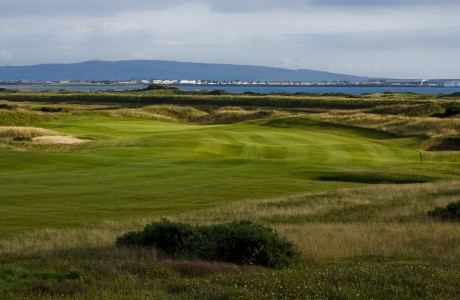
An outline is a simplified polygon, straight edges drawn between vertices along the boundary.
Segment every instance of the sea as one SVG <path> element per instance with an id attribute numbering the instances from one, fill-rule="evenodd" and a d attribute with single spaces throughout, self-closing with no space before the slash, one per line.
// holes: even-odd
<path id="1" fill-rule="evenodd" d="M 278 93 L 293 94 L 298 93 L 321 94 L 341 93 L 348 94 L 371 94 L 389 92 L 412 93 L 432 95 L 457 93 L 460 92 L 460 87 L 430 87 L 426 86 L 414 87 L 373 86 L 368 87 L 340 86 L 300 86 L 266 85 L 176 85 L 173 86 L 186 91 L 199 90 L 206 90 L 210 91 L 217 90 L 221 90 L 233 93 L 256 93 L 265 94 Z M 146 85 L 114 85 L 109 85 L 0 85 L 0 88 L 4 88 L 14 90 L 33 90 L 37 91 L 54 90 L 94 91 L 114 90 L 121 91 L 136 90 L 146 88 Z"/>

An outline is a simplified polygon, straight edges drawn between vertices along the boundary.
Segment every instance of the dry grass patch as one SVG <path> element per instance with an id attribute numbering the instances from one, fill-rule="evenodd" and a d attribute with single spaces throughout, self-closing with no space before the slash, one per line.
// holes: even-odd
<path id="1" fill-rule="evenodd" d="M 460 194 L 460 182 L 456 181 L 415 184 L 385 184 L 368 187 L 343 189 L 330 192 L 312 193 L 262 200 L 250 200 L 236 203 L 212 209 L 207 213 L 200 212 L 183 214 L 175 218 L 188 223 L 205 224 L 226 222 L 235 219 L 248 219 L 256 221 L 275 223 L 294 223 L 298 224 L 321 221 L 326 222 L 348 217 L 347 222 L 391 222 L 402 217 L 404 211 L 406 219 L 411 218 L 418 221 L 422 220 L 427 209 L 438 203 L 438 199 L 442 199 Z"/>
<path id="2" fill-rule="evenodd" d="M 13 139 L 19 137 L 23 137 L 32 138 L 44 136 L 52 136 L 59 135 L 58 133 L 53 131 L 41 128 L 33 127 L 8 126 L 0 126 L 0 138 L 7 139 Z"/>
<path id="3" fill-rule="evenodd" d="M 38 230 L 36 231 L 17 234 L 11 237 L 0 239 L 0 255 L 19 253 L 26 254 L 35 254 L 44 253 L 52 251 L 60 251 L 72 249 L 87 248 L 102 248 L 115 245 L 115 240 L 120 234 L 129 230 L 134 230 L 144 225 L 140 223 L 128 223 L 105 222 L 98 225 L 85 227 L 60 229 L 52 228 Z"/>
<path id="4" fill-rule="evenodd" d="M 294 243 L 302 252 L 304 258 L 314 261 L 324 261 L 339 260 L 347 258 L 371 256 L 382 257 L 405 257 L 413 259 L 419 259 L 423 258 L 435 261 L 439 260 L 456 261 L 460 258 L 460 232 L 457 224 L 442 224 L 431 222 L 426 223 L 388 224 L 370 224 L 366 223 L 350 224 L 327 224 L 321 223 L 301 225 L 286 225 L 276 226 L 276 229 Z"/>

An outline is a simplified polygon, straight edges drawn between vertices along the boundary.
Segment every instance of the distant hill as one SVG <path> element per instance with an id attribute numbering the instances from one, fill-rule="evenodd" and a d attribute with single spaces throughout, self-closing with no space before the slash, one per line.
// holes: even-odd
<path id="1" fill-rule="evenodd" d="M 270 67 L 241 65 L 197 63 L 151 60 L 132 60 L 128 61 L 89 61 L 80 63 L 64 64 L 44 64 L 29 66 L 0 66 L 0 81 L 17 80 L 69 80 L 73 81 L 88 80 L 108 80 L 112 81 L 125 80 L 160 79 L 186 79 L 209 80 L 239 80 L 262 81 L 359 81 L 365 79 L 363 77 L 303 69 L 297 70 Z"/>

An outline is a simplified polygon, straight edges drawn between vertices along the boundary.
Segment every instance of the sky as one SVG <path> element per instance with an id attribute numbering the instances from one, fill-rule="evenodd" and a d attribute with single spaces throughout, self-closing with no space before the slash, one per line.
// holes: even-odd
<path id="1" fill-rule="evenodd" d="M 423 79 L 446 78 L 460 78 L 460 0 L 226 0 L 4 0 L 0 0 L 0 66 L 10 65 L 15 66 L 48 63 L 72 63 L 90 60 L 135 60 L 146 59 L 270 66 L 294 69 L 308 69 L 375 77 Z"/>

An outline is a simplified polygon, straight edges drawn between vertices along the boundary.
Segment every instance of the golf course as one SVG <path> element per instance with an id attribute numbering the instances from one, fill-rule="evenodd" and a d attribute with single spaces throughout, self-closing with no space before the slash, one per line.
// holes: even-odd
<path id="1" fill-rule="evenodd" d="M 392 93 L 369 95 L 249 95 L 161 89 L 123 92 L 23 91 L 0 90 L 0 299 L 387 299 L 457 299 L 460 276 L 460 222 L 453 220 L 444 221 L 429 217 L 429 211 L 460 200 L 460 96 L 455 94 L 434 96 Z M 153 248 L 118 247 L 115 243 L 117 237 L 129 231 L 142 230 L 147 224 L 164 219 L 196 225 L 206 225 L 247 220 L 269 227 L 294 245 L 299 257 L 288 267 L 279 269 L 170 257 Z"/>

